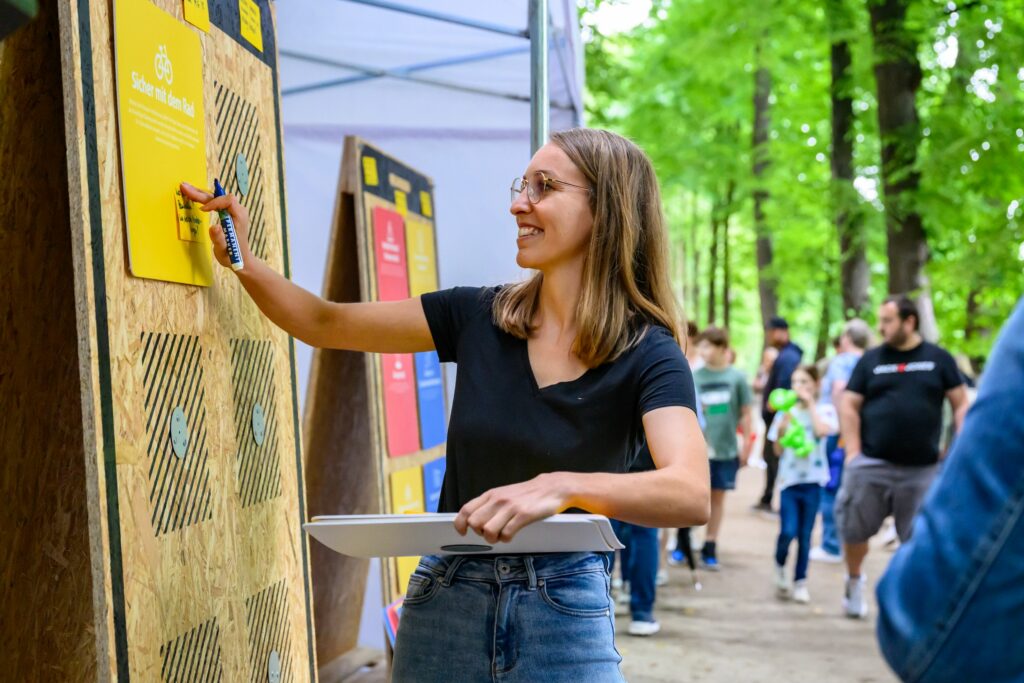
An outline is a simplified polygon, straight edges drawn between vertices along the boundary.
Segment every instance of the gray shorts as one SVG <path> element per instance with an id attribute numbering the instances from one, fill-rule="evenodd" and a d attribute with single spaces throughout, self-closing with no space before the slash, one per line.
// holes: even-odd
<path id="1" fill-rule="evenodd" d="M 886 517 L 894 516 L 898 536 L 902 542 L 910 537 L 913 519 L 936 474 L 937 465 L 917 466 L 897 465 L 885 460 L 859 455 L 846 463 L 843 471 L 842 482 L 835 501 L 835 518 L 840 537 L 847 543 L 864 543 L 877 533 Z"/>

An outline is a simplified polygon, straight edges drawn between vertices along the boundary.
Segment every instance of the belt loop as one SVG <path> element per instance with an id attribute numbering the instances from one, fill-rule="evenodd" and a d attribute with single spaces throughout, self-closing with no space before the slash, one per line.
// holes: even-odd
<path id="1" fill-rule="evenodd" d="M 444 587 L 449 587 L 458 569 L 465 560 L 465 556 L 460 555 L 453 558 L 441 582 Z"/>
<path id="2" fill-rule="evenodd" d="M 528 585 L 530 590 L 536 590 L 537 586 L 537 578 L 534 566 L 534 556 L 524 556 L 524 562 L 527 570 L 528 578 Z"/>

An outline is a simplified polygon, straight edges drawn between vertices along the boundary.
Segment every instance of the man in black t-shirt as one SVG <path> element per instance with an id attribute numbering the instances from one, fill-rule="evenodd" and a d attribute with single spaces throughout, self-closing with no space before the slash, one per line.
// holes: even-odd
<path id="1" fill-rule="evenodd" d="M 836 499 L 836 521 L 843 540 L 848 574 L 844 604 L 848 616 L 862 618 L 867 612 L 861 567 L 868 550 L 868 540 L 876 533 L 887 516 L 893 515 L 900 540 L 908 539 L 914 516 L 933 479 L 938 461 L 943 401 L 950 400 L 958 432 L 967 409 L 967 396 L 962 377 L 950 353 L 923 340 L 918 331 L 919 316 L 915 304 L 905 296 L 888 297 L 879 310 L 879 329 L 885 343 L 865 353 L 854 369 L 840 403 L 840 420 L 847 456 L 842 484 Z"/>

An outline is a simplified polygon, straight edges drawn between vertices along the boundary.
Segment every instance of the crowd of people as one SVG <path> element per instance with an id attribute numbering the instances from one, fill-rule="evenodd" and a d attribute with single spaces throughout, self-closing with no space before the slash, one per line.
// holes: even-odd
<path id="1" fill-rule="evenodd" d="M 847 616 L 860 619 L 868 615 L 867 579 L 862 569 L 869 541 L 890 518 L 901 543 L 909 539 L 914 517 L 939 468 L 945 403 L 952 407 L 945 414 L 954 432 L 960 431 L 967 408 L 966 377 L 948 351 L 923 340 L 918 330 L 919 314 L 912 299 L 893 295 L 878 308 L 878 343 L 869 325 L 861 319 L 848 320 L 834 343 L 835 354 L 809 363 L 802 348 L 792 341 L 787 320 L 773 317 L 766 326 L 766 347 L 753 383 L 735 364 L 728 331 L 712 325 L 700 332 L 692 322 L 687 329 L 686 355 L 693 373 L 699 420 L 707 445 L 712 510 L 699 549 L 692 547 L 690 529 L 679 529 L 667 565 L 686 563 L 714 572 L 722 568 L 718 553 L 727 493 L 735 489 L 738 470 L 750 463 L 759 439 L 765 477 L 763 493 L 752 510 L 779 519 L 772 572 L 776 597 L 804 604 L 811 601 L 807 578 L 811 561 L 846 565 L 846 584 L 836 589 L 836 602 Z M 617 585 L 621 601 L 630 603 L 630 635 L 649 636 L 660 630 L 654 614 L 655 588 L 667 578 L 659 560 L 657 530 L 619 524 L 627 549 Z M 662 547 L 672 544 L 671 531 L 662 531 Z M 763 425 L 755 426 L 754 405 L 758 405 Z M 819 545 L 811 546 L 815 527 L 820 526 Z M 647 456 L 636 467 L 653 467 Z"/>

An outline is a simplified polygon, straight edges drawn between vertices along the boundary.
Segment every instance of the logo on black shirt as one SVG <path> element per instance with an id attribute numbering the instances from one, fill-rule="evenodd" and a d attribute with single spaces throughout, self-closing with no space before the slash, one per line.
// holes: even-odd
<path id="1" fill-rule="evenodd" d="M 919 362 L 878 365 L 873 370 L 873 375 L 894 374 L 900 374 L 912 372 L 929 372 L 935 370 L 935 363 L 931 361 L 921 361 Z"/>

